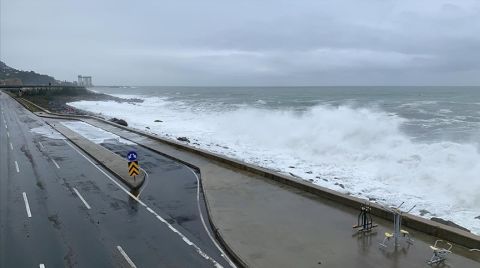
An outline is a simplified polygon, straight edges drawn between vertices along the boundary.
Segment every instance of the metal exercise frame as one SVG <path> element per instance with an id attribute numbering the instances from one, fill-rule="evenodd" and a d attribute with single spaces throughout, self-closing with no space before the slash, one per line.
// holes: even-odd
<path id="1" fill-rule="evenodd" d="M 394 218 L 394 228 L 393 233 L 385 232 L 385 236 L 384 241 L 378 244 L 383 247 L 387 247 L 387 246 L 386 242 L 390 241 L 391 238 L 393 238 L 395 247 L 399 245 L 400 239 L 404 239 L 407 243 L 412 244 L 413 244 L 413 240 L 411 239 L 410 234 L 408 231 L 401 229 L 402 221 L 402 216 L 404 212 L 401 211 L 400 208 L 404 203 L 403 201 L 398 207 L 391 207 L 390 210 L 393 214 Z M 415 204 L 413 207 L 409 209 L 406 213 L 408 213 L 412 211 L 416 206 Z"/>

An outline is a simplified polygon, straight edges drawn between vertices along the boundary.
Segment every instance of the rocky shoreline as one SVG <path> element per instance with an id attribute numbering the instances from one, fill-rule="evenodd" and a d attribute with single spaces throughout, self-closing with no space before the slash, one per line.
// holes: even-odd
<path id="1" fill-rule="evenodd" d="M 113 101 L 122 103 L 123 102 L 137 102 L 135 103 L 143 102 L 143 100 L 137 99 L 125 99 L 101 93 L 94 92 L 87 89 L 82 90 L 77 90 L 74 92 L 61 92 L 54 94 L 39 94 L 25 95 L 21 97 L 28 100 L 55 113 L 73 114 L 80 115 L 91 115 L 93 113 L 86 111 L 67 105 L 71 102 L 82 101 Z"/>

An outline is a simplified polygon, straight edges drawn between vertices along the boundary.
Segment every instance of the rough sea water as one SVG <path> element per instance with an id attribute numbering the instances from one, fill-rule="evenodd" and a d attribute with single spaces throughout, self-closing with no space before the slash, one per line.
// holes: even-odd
<path id="1" fill-rule="evenodd" d="M 75 107 L 108 116 L 126 119 L 130 126 L 156 133 L 167 138 L 188 137 L 191 145 L 284 173 L 300 177 L 313 183 L 388 206 L 405 202 L 403 208 L 417 207 L 411 212 L 426 218 L 437 217 L 453 221 L 480 235 L 480 87 L 246 87 L 242 88 L 222 87 L 97 87 L 92 90 L 126 98 L 141 98 L 143 103 L 119 103 L 112 101 L 82 101 L 69 104 Z"/>

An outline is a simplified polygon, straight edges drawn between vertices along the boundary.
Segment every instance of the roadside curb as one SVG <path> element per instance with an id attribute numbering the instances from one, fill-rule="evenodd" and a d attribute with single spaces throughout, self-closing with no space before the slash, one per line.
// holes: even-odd
<path id="1" fill-rule="evenodd" d="M 44 109 L 35 104 L 33 104 L 45 112 L 36 114 L 43 117 L 64 118 L 87 118 L 97 120 L 114 126 L 152 139 L 175 147 L 182 150 L 194 153 L 198 155 L 230 166 L 237 169 L 244 170 L 295 188 L 344 205 L 359 209 L 364 203 L 372 207 L 371 214 L 384 219 L 391 221 L 393 217 L 392 213 L 383 207 L 375 203 L 348 195 L 342 194 L 333 190 L 315 185 L 303 180 L 281 174 L 256 166 L 190 146 L 162 138 L 143 131 L 119 125 L 115 123 L 93 116 L 65 115 L 48 112 Z M 480 248 L 480 236 L 452 227 L 413 215 L 408 214 L 404 214 L 403 219 L 403 225 L 413 229 L 439 238 L 444 239 L 469 248 Z M 216 231 L 219 239 L 226 248 L 229 249 L 228 245 L 222 238 L 221 232 Z M 209 215 L 209 217 L 214 228 L 216 226 Z M 192 165 L 180 160 L 191 167 Z M 235 254 L 231 255 L 238 258 Z"/>

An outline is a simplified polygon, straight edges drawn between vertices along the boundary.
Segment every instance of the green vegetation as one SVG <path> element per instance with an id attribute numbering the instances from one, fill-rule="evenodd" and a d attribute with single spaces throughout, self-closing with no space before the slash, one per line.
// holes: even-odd
<path id="1" fill-rule="evenodd" d="M 32 71 L 26 71 L 18 70 L 8 66 L 3 62 L 0 61 L 0 80 L 16 81 L 20 81 L 24 85 L 47 85 L 51 84 L 52 85 L 60 83 L 54 78 L 50 76 L 36 73 Z M 0 84 L 2 84 L 2 81 L 0 81 Z"/>

